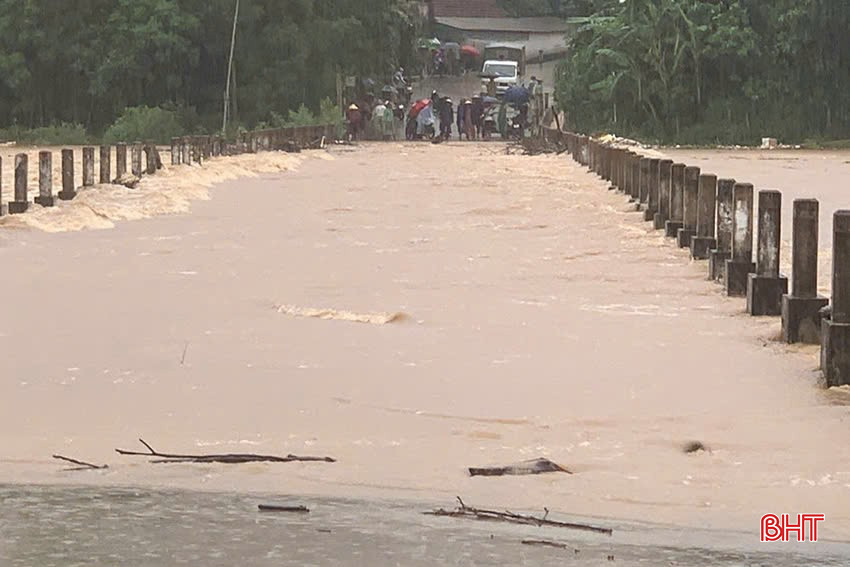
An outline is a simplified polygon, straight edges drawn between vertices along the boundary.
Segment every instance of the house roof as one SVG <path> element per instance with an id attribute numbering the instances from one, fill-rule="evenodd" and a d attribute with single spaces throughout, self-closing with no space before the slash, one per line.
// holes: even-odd
<path id="1" fill-rule="evenodd" d="M 556 17 L 501 18 L 475 17 L 444 17 L 436 16 L 436 22 L 446 26 L 465 31 L 492 31 L 515 32 L 550 33 L 562 33 L 567 31 L 569 25 L 563 20 Z"/>
<path id="2" fill-rule="evenodd" d="M 453 17 L 474 18 L 502 18 L 507 16 L 506 12 L 500 6 L 498 0 L 430 0 L 431 12 L 431 17 L 436 18 Z"/>

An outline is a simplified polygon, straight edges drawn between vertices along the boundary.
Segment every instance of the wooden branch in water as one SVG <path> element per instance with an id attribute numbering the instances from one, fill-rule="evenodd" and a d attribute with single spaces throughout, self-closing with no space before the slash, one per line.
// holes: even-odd
<path id="1" fill-rule="evenodd" d="M 142 439 L 138 440 L 147 448 L 149 452 L 143 452 L 115 449 L 120 455 L 157 457 L 151 463 L 215 463 L 238 464 L 252 462 L 336 462 L 335 458 L 327 457 L 299 456 L 291 454 L 284 456 L 253 454 L 177 454 L 161 453 L 155 450 Z"/>
<path id="2" fill-rule="evenodd" d="M 311 511 L 303 505 L 289 506 L 279 505 L 263 504 L 259 504 L 257 508 L 261 511 L 278 512 L 303 513 L 308 513 Z"/>
<path id="3" fill-rule="evenodd" d="M 538 546 L 551 547 L 563 549 L 568 549 L 572 548 L 569 545 L 562 543 L 546 540 L 525 539 L 521 541 L 522 544 L 527 545 Z M 579 549 L 574 549 L 574 553 L 579 553 Z"/>
<path id="4" fill-rule="evenodd" d="M 79 467 L 70 468 L 64 470 L 68 471 L 91 470 L 96 470 L 107 469 L 109 465 L 97 465 L 60 455 L 53 455 L 53 458 L 56 459 L 72 463 L 73 464 L 79 465 Z"/>
<path id="5" fill-rule="evenodd" d="M 577 523 L 563 522 L 548 519 L 548 509 L 544 509 L 545 513 L 541 518 L 513 513 L 507 510 L 503 512 L 493 510 L 473 508 L 465 505 L 462 499 L 458 496 L 459 507 L 454 510 L 439 509 L 423 513 L 429 515 L 465 518 L 486 521 L 498 521 L 519 524 L 557 527 L 605 534 L 610 535 L 614 533 L 612 529 Z"/>

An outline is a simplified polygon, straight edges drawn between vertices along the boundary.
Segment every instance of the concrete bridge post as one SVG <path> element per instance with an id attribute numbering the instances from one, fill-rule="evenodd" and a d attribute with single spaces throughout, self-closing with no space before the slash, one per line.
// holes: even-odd
<path id="1" fill-rule="evenodd" d="M 691 239 L 691 258 L 698 260 L 707 260 L 710 255 L 710 250 L 716 247 L 715 232 L 715 225 L 717 190 L 717 176 L 712 174 L 702 174 L 699 178 L 698 190 L 697 223 L 697 235 Z"/>
<path id="2" fill-rule="evenodd" d="M 791 294 L 782 296 L 781 310 L 783 339 L 788 343 L 821 344 L 821 309 L 828 305 L 828 299 L 817 294 L 818 252 L 818 230 L 819 204 L 816 199 L 796 199 L 793 203 Z"/>
<path id="3" fill-rule="evenodd" d="M 83 182 L 83 186 L 87 187 L 95 184 L 94 165 L 95 158 L 94 147 L 84 147 L 82 151 Z"/>
<path id="4" fill-rule="evenodd" d="M 126 174 L 127 170 L 127 145 L 124 143 L 116 143 L 116 179 L 120 178 Z"/>
<path id="5" fill-rule="evenodd" d="M 20 214 L 26 212 L 29 206 L 28 197 L 28 156 L 24 153 L 20 153 L 15 156 L 14 168 L 14 200 L 8 203 L 8 210 L 9 214 Z"/>
<path id="6" fill-rule="evenodd" d="M 653 220 L 653 225 L 655 230 L 660 230 L 665 229 L 666 223 L 669 218 L 671 191 L 672 160 L 666 159 L 659 161 L 658 184 L 658 192 L 659 198 L 658 209 L 655 214 Z"/>
<path id="7" fill-rule="evenodd" d="M 747 286 L 748 274 L 755 272 L 755 265 L 752 260 L 753 250 L 753 185 L 748 183 L 735 183 L 733 190 L 732 247 L 732 259 L 726 262 L 726 292 L 728 296 L 745 296 L 747 292 Z"/>
<path id="8" fill-rule="evenodd" d="M 141 142 L 133 142 L 131 149 L 131 173 L 135 176 L 140 178 L 142 175 L 142 147 Z"/>
<path id="9" fill-rule="evenodd" d="M 686 166 L 684 170 L 683 201 L 683 227 L 677 231 L 677 243 L 680 248 L 690 248 L 692 237 L 696 236 L 696 231 L 698 219 L 698 195 L 699 189 L 700 167 Z"/>
<path id="10" fill-rule="evenodd" d="M 828 387 L 850 384 L 850 210 L 837 210 L 833 216 L 833 253 L 831 313 L 829 317 L 823 319 L 821 330 L 821 367 Z"/>
<path id="11" fill-rule="evenodd" d="M 50 207 L 54 206 L 54 200 L 52 188 L 52 152 L 48 151 L 39 151 L 39 195 L 34 198 L 34 201 L 44 207 Z"/>
<path id="12" fill-rule="evenodd" d="M 650 164 L 651 158 L 642 157 L 640 158 L 639 175 L 639 194 L 638 209 L 639 211 L 645 209 L 648 204 L 649 194 Z"/>
<path id="13" fill-rule="evenodd" d="M 752 316 L 781 315 L 782 296 L 788 292 L 788 279 L 780 275 L 781 215 L 781 192 L 773 190 L 761 190 L 759 194 L 757 254 L 756 273 L 748 274 L 747 297 L 747 310 Z"/>
<path id="14" fill-rule="evenodd" d="M 59 200 L 71 200 L 76 196 L 75 179 L 74 156 L 72 149 L 62 149 L 61 154 L 62 180 L 62 188 L 58 194 Z"/>
<path id="15" fill-rule="evenodd" d="M 149 175 L 155 174 L 157 169 L 156 154 L 156 148 L 153 142 L 147 142 L 144 147 L 146 167 L 144 172 Z"/>
<path id="16" fill-rule="evenodd" d="M 670 219 L 665 222 L 665 235 L 670 238 L 676 238 L 678 234 L 679 229 L 683 228 L 683 211 L 684 189 L 684 176 L 685 164 L 677 163 L 671 165 L 670 180 L 670 202 L 669 213 Z"/>
<path id="17" fill-rule="evenodd" d="M 724 281 L 726 260 L 731 258 L 732 227 L 733 211 L 733 194 L 735 179 L 720 179 L 717 183 L 716 218 L 716 247 L 709 252 L 709 279 L 716 281 Z"/>
<path id="18" fill-rule="evenodd" d="M 105 184 L 110 183 L 111 165 L 111 147 L 108 145 L 102 145 L 99 149 L 99 182 Z"/>
<path id="19" fill-rule="evenodd" d="M 652 157 L 649 161 L 649 172 L 647 192 L 647 205 L 644 211 L 644 220 L 649 222 L 654 220 L 655 215 L 658 211 L 659 201 L 659 164 L 660 160 Z"/>

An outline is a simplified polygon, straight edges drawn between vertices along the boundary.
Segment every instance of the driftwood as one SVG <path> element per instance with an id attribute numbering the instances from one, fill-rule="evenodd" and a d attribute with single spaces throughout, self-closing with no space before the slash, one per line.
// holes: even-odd
<path id="1" fill-rule="evenodd" d="M 53 455 L 53 458 L 74 464 L 80 466 L 64 469 L 66 471 L 95 470 L 107 469 L 109 465 L 97 465 L 60 455 Z"/>
<path id="2" fill-rule="evenodd" d="M 569 545 L 562 543 L 546 540 L 525 539 L 520 542 L 525 545 L 552 547 L 562 549 L 572 549 Z M 573 548 L 574 553 L 576 554 L 580 553 L 578 549 Z"/>
<path id="3" fill-rule="evenodd" d="M 586 524 L 563 522 L 547 519 L 548 509 L 544 507 L 545 515 L 541 518 L 517 514 L 511 512 L 507 510 L 503 512 L 492 510 L 475 508 L 466 506 L 462 499 L 458 496 L 459 507 L 454 510 L 447 510 L 441 509 L 423 513 L 429 515 L 465 518 L 486 521 L 498 521 L 519 524 L 557 527 L 612 535 L 613 529 L 599 527 Z"/>
<path id="4" fill-rule="evenodd" d="M 515 153 L 520 152 L 524 155 L 536 155 L 552 153 L 561 154 L 565 152 L 567 148 L 563 140 L 547 140 L 540 136 L 527 137 L 517 141 L 515 146 L 516 150 L 513 150 L 510 145 L 506 149 L 507 153 Z"/>
<path id="5" fill-rule="evenodd" d="M 113 184 L 122 185 L 128 188 L 132 189 L 136 187 L 140 182 L 140 178 L 136 176 L 131 173 L 127 172 L 112 181 Z"/>
<path id="6" fill-rule="evenodd" d="M 261 511 L 276 512 L 303 513 L 308 513 L 311 511 L 303 505 L 289 506 L 278 505 L 264 504 L 259 504 L 257 508 Z"/>
<path id="7" fill-rule="evenodd" d="M 703 451 L 711 453 L 711 450 L 700 441 L 692 441 L 685 443 L 682 447 L 682 451 L 687 454 Z"/>
<path id="8" fill-rule="evenodd" d="M 469 467 L 469 472 L 470 476 L 494 476 L 517 475 L 530 475 L 551 472 L 558 472 L 572 474 L 571 471 L 545 458 L 537 458 L 506 466 L 488 467 Z"/>
<path id="9" fill-rule="evenodd" d="M 296 461 L 307 462 L 337 462 L 332 457 L 319 457 L 290 455 L 282 456 L 251 454 L 202 454 L 198 455 L 188 454 L 171 454 L 158 452 L 142 439 L 138 440 L 147 448 L 149 452 L 141 452 L 115 449 L 120 455 L 158 457 L 150 463 L 215 463 L 238 464 L 252 462 L 292 462 Z"/>

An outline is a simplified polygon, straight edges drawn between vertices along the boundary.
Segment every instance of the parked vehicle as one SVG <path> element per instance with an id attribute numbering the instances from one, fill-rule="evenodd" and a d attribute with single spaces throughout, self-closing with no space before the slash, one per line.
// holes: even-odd
<path id="1" fill-rule="evenodd" d="M 494 43 L 486 46 L 483 52 L 483 59 L 486 61 L 515 61 L 518 65 L 518 75 L 523 76 L 526 70 L 526 50 L 525 46 L 521 44 L 503 43 Z"/>
<path id="2" fill-rule="evenodd" d="M 490 77 L 494 77 L 497 95 L 503 95 L 509 88 L 519 85 L 519 63 L 515 61 L 503 60 L 486 60 L 483 66 L 481 76 L 486 77 L 482 82 L 482 90 L 486 92 L 489 83 Z"/>

